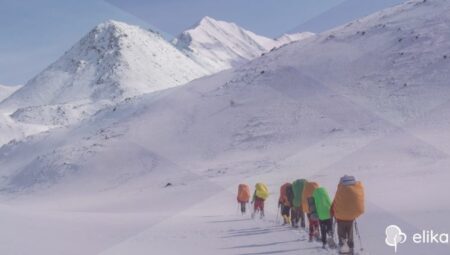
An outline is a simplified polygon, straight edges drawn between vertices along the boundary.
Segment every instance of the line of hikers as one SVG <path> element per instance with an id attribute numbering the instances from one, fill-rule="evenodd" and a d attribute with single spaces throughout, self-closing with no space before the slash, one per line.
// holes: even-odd
<path id="1" fill-rule="evenodd" d="M 283 225 L 291 225 L 295 228 L 306 228 L 306 218 L 308 219 L 309 227 L 309 241 L 312 242 L 314 238 L 322 242 L 322 247 L 337 248 L 334 239 L 334 223 L 336 223 L 339 242 L 339 253 L 344 254 L 353 254 L 354 244 L 354 226 L 358 232 L 356 223 L 356 219 L 363 214 L 365 209 L 364 198 L 364 189 L 361 181 L 356 181 L 355 177 L 345 175 L 340 179 L 335 196 L 332 202 L 327 191 L 324 187 L 319 187 L 318 183 L 300 179 L 296 180 L 292 183 L 285 183 L 280 188 L 280 194 L 278 202 L 278 206 L 283 218 Z M 267 186 L 262 183 L 257 183 L 252 197 L 253 211 L 250 217 L 254 218 L 258 213 L 262 219 L 264 216 L 264 201 L 268 198 L 269 194 Z M 250 200 L 250 187 L 245 184 L 240 184 L 238 188 L 238 194 L 237 199 L 241 209 L 242 214 L 246 214 L 246 205 Z"/>

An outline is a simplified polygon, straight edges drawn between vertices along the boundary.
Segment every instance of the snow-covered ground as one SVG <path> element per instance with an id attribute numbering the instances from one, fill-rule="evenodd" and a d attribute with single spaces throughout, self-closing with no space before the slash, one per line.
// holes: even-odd
<path id="1" fill-rule="evenodd" d="M 45 126 L 32 124 L 28 125 L 19 124 L 10 117 L 10 112 L 0 109 L 0 146 L 14 139 L 18 139 L 30 135 L 48 130 L 48 127 Z M 21 85 L 12 86 L 0 85 L 0 102 L 7 98 L 22 87 Z"/>
<path id="2" fill-rule="evenodd" d="M 407 234 L 427 230 L 450 232 L 450 205 L 448 201 L 450 173 L 449 105 L 450 35 L 450 2 L 443 0 L 423 1 L 411 1 L 313 37 L 281 47 L 238 68 L 195 80 L 186 85 L 159 91 L 128 99 L 114 106 L 109 106 L 71 127 L 55 129 L 0 147 L 1 217 L 4 221 L 0 249 L 5 254 L 325 254 L 336 252 L 320 250 L 320 243 L 308 243 L 303 232 L 279 226 L 276 220 L 278 189 L 284 182 L 302 178 L 317 181 L 334 195 L 339 176 L 351 173 L 364 183 L 366 190 L 367 211 L 358 221 L 366 254 L 393 254 L 393 249 L 384 243 L 386 225 L 398 224 Z M 272 193 L 266 204 L 268 212 L 265 220 L 249 220 L 247 216 L 237 216 L 235 194 L 238 183 L 267 182 Z M 409 242 L 400 246 L 397 254 L 448 254 L 449 245 L 416 245 Z"/>

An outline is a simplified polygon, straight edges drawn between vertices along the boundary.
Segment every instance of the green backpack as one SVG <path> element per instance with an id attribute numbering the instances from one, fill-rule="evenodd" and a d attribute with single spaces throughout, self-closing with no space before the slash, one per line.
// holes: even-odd
<path id="1" fill-rule="evenodd" d="M 300 208 L 302 205 L 302 197 L 305 184 L 306 180 L 304 179 L 299 179 L 295 181 L 294 181 L 292 185 L 293 193 L 294 193 L 293 206 L 296 208 Z"/>
<path id="2" fill-rule="evenodd" d="M 318 187 L 320 188 L 315 189 L 313 193 L 313 196 L 318 216 L 320 220 L 326 220 L 331 218 L 330 212 L 331 206 L 331 202 L 330 198 L 326 189 L 322 187 Z"/>

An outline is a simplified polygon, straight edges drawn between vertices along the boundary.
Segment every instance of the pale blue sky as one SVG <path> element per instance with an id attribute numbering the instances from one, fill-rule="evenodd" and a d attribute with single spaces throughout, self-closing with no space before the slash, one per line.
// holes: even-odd
<path id="1" fill-rule="evenodd" d="M 201 0 L 50 0 L 0 0 L 0 84 L 10 85 L 23 84 L 58 58 L 92 28 L 99 23 L 109 19 L 119 20 L 157 30 L 169 37 L 177 34 L 191 26 L 204 16 L 208 15 L 214 18 L 232 21 L 254 32 L 270 37 L 276 37 L 321 14 L 334 7 L 342 5 L 343 2 L 356 0 Z M 327 26 L 340 25 L 341 19 L 327 20 Z M 353 10 L 346 10 L 350 16 L 358 16 L 359 10 L 356 6 Z M 367 0 L 365 5 L 373 5 L 373 8 L 383 8 L 378 5 L 372 4 L 373 0 Z M 382 0 L 387 2 L 400 0 Z M 315 26 L 310 26 L 313 31 Z"/>
<path id="2" fill-rule="evenodd" d="M 191 25 L 197 22 L 202 16 L 210 16 L 214 18 L 228 21 L 232 21 L 250 30 L 259 34 L 271 37 L 276 37 L 300 24 L 333 7 L 345 1 L 346 0 L 150 0 L 105 0 L 156 26 L 171 34 L 177 34 Z"/>

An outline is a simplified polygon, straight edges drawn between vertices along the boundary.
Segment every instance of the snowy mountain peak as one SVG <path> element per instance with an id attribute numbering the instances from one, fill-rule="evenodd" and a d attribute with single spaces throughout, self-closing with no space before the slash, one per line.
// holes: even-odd
<path id="1" fill-rule="evenodd" d="M 95 27 L 92 31 L 103 31 L 106 29 L 114 29 L 119 31 L 120 30 L 126 30 L 127 28 L 131 28 L 132 26 L 122 22 L 114 20 L 108 20 L 102 23 L 101 23 Z"/>
<path id="2" fill-rule="evenodd" d="M 120 21 L 112 20 L 108 20 L 102 23 L 101 23 L 94 28 L 91 32 L 94 34 L 98 35 L 103 34 L 109 34 L 114 37 L 118 37 L 130 35 L 137 29 L 141 31 L 142 32 L 144 31 L 153 36 L 156 38 L 162 38 L 162 36 L 157 32 L 155 32 L 151 30 L 144 30 L 136 26 L 131 25 Z"/>
<path id="3" fill-rule="evenodd" d="M 207 16 L 206 16 L 204 17 L 199 21 L 197 26 L 206 25 L 211 25 L 218 24 L 221 22 L 211 17 Z M 223 22 L 221 23 L 233 24 L 235 23 L 229 23 L 221 21 Z"/>
<path id="4" fill-rule="evenodd" d="M 3 102 L 1 106 L 14 107 L 18 108 L 29 106 L 63 104 L 77 101 L 120 100 L 124 98 L 175 86 L 182 84 L 206 74 L 205 70 L 183 54 L 156 33 L 118 21 L 110 20 L 98 25 L 93 29 L 58 60 L 31 80 L 23 87 Z"/>
<path id="5" fill-rule="evenodd" d="M 184 52 L 206 69 L 212 73 L 236 66 L 256 57 L 269 50 L 273 47 L 273 40 L 253 33 L 240 27 L 234 23 L 216 20 L 207 16 L 203 18 L 193 27 L 180 34 L 173 42 L 177 48 Z"/>

